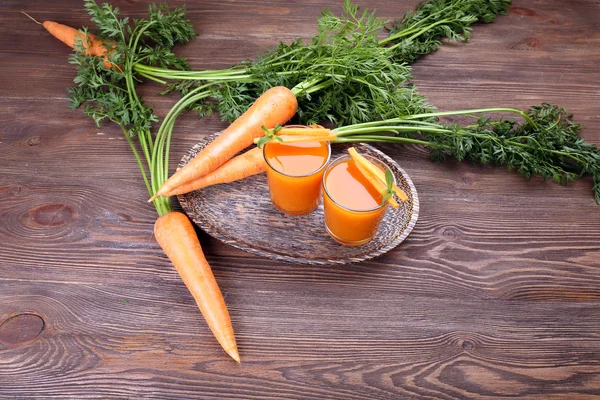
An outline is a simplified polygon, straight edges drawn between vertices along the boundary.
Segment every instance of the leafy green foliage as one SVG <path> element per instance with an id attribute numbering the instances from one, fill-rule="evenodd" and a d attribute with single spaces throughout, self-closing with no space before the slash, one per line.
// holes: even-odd
<path id="1" fill-rule="evenodd" d="M 374 12 L 359 12 L 359 8 L 346 0 L 343 15 L 337 16 L 325 9 L 318 21 L 317 34 L 306 43 L 298 39 L 289 44 L 281 43 L 252 62 L 245 62 L 233 67 L 251 78 L 225 81 L 212 88 L 213 93 L 210 97 L 216 101 L 205 100 L 202 104 L 193 106 L 204 115 L 216 110 L 224 120 L 231 121 L 240 116 L 264 91 L 273 86 L 281 85 L 292 89 L 297 96 L 299 102 L 298 119 L 303 123 L 311 124 L 328 120 L 340 126 L 390 117 L 399 111 L 417 113 L 433 109 L 407 82 L 412 77 L 409 65 L 392 60 L 387 49 L 379 44 L 377 36 L 386 22 L 375 17 Z M 187 90 L 186 83 L 180 89 Z"/>
<path id="2" fill-rule="evenodd" d="M 105 119 L 112 121 L 127 129 L 129 135 L 134 136 L 149 130 L 157 118 L 150 107 L 146 106 L 136 94 L 133 85 L 134 79 L 131 70 L 132 60 L 141 60 L 165 67 L 183 68 L 188 67 L 184 59 L 174 55 L 171 50 L 175 43 L 189 41 L 196 36 L 190 21 L 186 19 L 184 9 L 169 10 L 166 6 L 151 5 L 148 10 L 150 18 L 132 21 L 127 18 L 119 18 L 119 10 L 106 3 L 99 7 L 93 0 L 86 0 L 84 4 L 94 23 L 101 33 L 99 37 L 110 51 L 107 55 L 114 67 L 106 68 L 101 57 L 86 56 L 83 44 L 76 45 L 76 51 L 70 57 L 70 62 L 77 66 L 77 75 L 74 80 L 75 86 L 68 89 L 70 103 L 73 108 L 84 106 L 84 112 L 98 124 Z M 82 31 L 87 34 L 87 28 Z"/>
<path id="3" fill-rule="evenodd" d="M 341 141 L 382 141 L 412 143 L 429 146 L 432 158 L 435 162 L 441 162 L 451 157 L 460 161 L 469 160 L 475 163 L 495 165 L 505 165 L 510 170 L 515 170 L 527 178 L 538 175 L 545 179 L 551 179 L 561 185 L 590 175 L 594 182 L 593 192 L 596 200 L 600 205 L 600 149 L 580 137 L 581 125 L 573 121 L 573 116 L 563 108 L 548 103 L 530 108 L 527 113 L 512 109 L 486 109 L 487 114 L 498 112 L 514 112 L 524 117 L 525 121 L 520 124 L 515 121 L 506 119 L 494 120 L 484 117 L 478 118 L 475 124 L 469 125 L 432 123 L 431 118 L 445 113 L 435 113 L 401 117 L 391 120 L 386 120 L 370 124 L 375 134 L 364 135 L 362 127 L 345 126 L 336 132 Z M 377 126 L 391 127 L 400 133 L 390 137 L 388 128 L 385 132 L 377 132 Z M 472 110 L 451 112 L 453 113 L 470 115 Z"/>
<path id="4" fill-rule="evenodd" d="M 600 153 L 595 146 L 583 140 L 579 135 L 582 126 L 573 121 L 572 116 L 563 108 L 547 104 L 530 108 L 527 114 L 535 124 L 528 122 L 521 124 L 511 121 L 494 122 L 480 118 L 475 126 L 463 127 L 456 125 L 447 126 L 452 134 L 429 134 L 427 140 L 439 146 L 432 153 L 434 159 L 439 161 L 451 156 L 459 160 L 467 159 L 477 163 L 501 165 L 505 165 L 511 170 L 516 170 L 527 178 L 538 175 L 561 184 L 576 180 L 586 175 L 593 175 L 600 167 Z"/>
<path id="5" fill-rule="evenodd" d="M 164 5 L 149 7 L 149 18 L 135 21 L 119 17 L 119 10 L 109 5 L 98 6 L 93 0 L 85 0 L 85 6 L 100 32 L 113 68 L 105 68 L 102 58 L 86 56 L 81 42 L 69 61 L 77 66 L 76 86 L 69 89 L 69 98 L 73 108 L 81 107 L 98 124 L 106 118 L 120 125 L 132 146 L 150 193 L 154 193 L 162 180 L 166 179 L 168 162 L 168 141 L 176 116 L 186 108 L 193 108 L 203 116 L 217 110 L 225 120 L 233 120 L 243 113 L 259 95 L 272 86 L 283 85 L 292 88 L 300 103 L 299 117 L 302 122 L 313 123 L 329 120 L 342 126 L 338 141 L 387 141 L 412 143 L 430 146 L 433 160 L 442 161 L 449 157 L 486 164 L 505 165 L 527 177 L 538 175 L 564 184 L 590 174 L 593 178 L 595 199 L 600 205 L 600 152 L 595 146 L 584 141 L 579 135 L 581 128 L 564 109 L 546 104 L 531 108 L 528 113 L 510 109 L 488 109 L 515 112 L 526 118 L 523 124 L 508 120 L 493 121 L 482 117 L 475 124 L 466 126 L 435 124 L 434 118 L 445 113 L 426 113 L 433 108 L 409 85 L 410 67 L 405 64 L 435 50 L 444 36 L 454 40 L 468 40 L 474 21 L 492 22 L 496 15 L 504 13 L 510 4 L 510 0 L 433 0 L 422 4 L 394 25 L 388 38 L 377 42 L 377 35 L 385 23 L 366 10 L 360 13 L 358 7 L 346 0 L 343 15 L 336 16 L 326 9 L 320 18 L 317 34 L 307 43 L 297 40 L 289 44 L 282 43 L 253 62 L 243 62 L 219 75 L 219 71 L 199 72 L 195 78 L 189 72 L 185 81 L 176 71 L 188 68 L 186 61 L 172 53 L 173 44 L 191 40 L 195 34 L 183 8 L 171 11 Z M 161 126 L 154 143 L 149 128 L 158 119 L 136 94 L 134 69 L 143 77 L 154 79 L 174 77 L 179 78 L 166 89 L 181 91 L 184 95 Z M 144 167 L 130 140 L 137 136 L 142 147 L 152 179 L 152 188 L 147 180 Z M 174 69 L 156 70 L 139 63 Z M 363 123 L 355 134 L 351 124 Z"/>
<path id="6" fill-rule="evenodd" d="M 123 126 L 135 126 L 139 129 L 146 129 L 156 118 L 149 108 L 140 104 L 141 108 L 134 106 L 133 101 L 129 98 L 126 85 L 126 72 L 121 68 L 105 68 L 103 58 L 86 55 L 83 44 L 79 42 L 76 46 L 76 52 L 70 55 L 70 63 L 75 64 L 77 68 L 77 74 L 74 80 L 75 86 L 68 89 L 69 100 L 72 108 L 78 108 L 84 105 L 84 112 L 93 119 L 98 126 L 104 118 Z M 115 48 L 115 52 L 110 54 L 110 61 L 115 65 L 123 65 L 125 61 L 125 46 L 120 44 Z M 87 34 L 87 29 L 82 31 Z"/>
<path id="7" fill-rule="evenodd" d="M 94 1 L 89 1 L 85 0 L 84 5 L 85 9 L 91 17 L 91 21 L 98 27 L 102 35 L 107 38 L 114 39 L 121 38 L 124 42 L 126 33 L 131 33 L 130 30 L 126 32 L 128 28 L 129 18 L 118 19 L 119 13 L 119 9 L 114 7 L 107 3 L 102 4 L 102 6 L 98 6 Z"/>
<path id="8" fill-rule="evenodd" d="M 395 22 L 390 29 L 389 37 L 384 42 L 394 43 L 389 47 L 394 59 L 406 62 L 412 62 L 424 55 L 434 52 L 442 43 L 441 39 L 445 37 L 450 40 L 459 41 L 467 41 L 471 36 L 472 29 L 471 25 L 478 21 L 489 23 L 494 21 L 496 16 L 506 14 L 512 0 L 431 0 L 422 3 L 413 11 L 408 12 L 401 20 Z"/>
<path id="9" fill-rule="evenodd" d="M 347 125 L 378 119 L 390 118 L 398 113 L 406 114 L 427 112 L 433 108 L 407 83 L 411 78 L 410 67 L 405 63 L 415 61 L 421 56 L 436 50 L 440 45 L 443 36 L 453 40 L 467 40 L 471 34 L 471 25 L 477 21 L 491 22 L 499 14 L 505 13 L 511 0 L 433 0 L 420 4 L 418 8 L 393 25 L 387 39 L 377 40 L 387 22 L 376 17 L 374 12 L 360 11 L 358 6 L 346 0 L 342 14 L 337 16 L 326 8 L 318 20 L 317 34 L 308 41 L 296 40 L 289 44 L 283 43 L 262 54 L 253 62 L 245 61 L 228 70 L 222 81 L 211 89 L 212 94 L 193 107 L 203 116 L 215 111 L 219 113 L 223 120 L 232 121 L 241 115 L 264 91 L 273 86 L 280 85 L 292 88 L 299 100 L 298 121 L 307 124 L 329 121 L 338 125 Z M 180 85 L 171 87 L 184 93 L 189 89 L 189 81 L 182 81 Z M 213 80 L 215 71 L 208 71 L 205 76 L 199 70 L 196 79 L 210 76 Z M 240 71 L 239 80 L 229 73 Z M 181 79 L 193 79 L 188 75 Z"/>
<path id="10" fill-rule="evenodd" d="M 210 95 L 190 107 L 198 111 L 201 116 L 217 111 L 223 120 L 233 121 L 249 108 L 253 101 L 271 86 L 281 85 L 292 89 L 298 97 L 299 105 L 298 116 L 299 122 L 310 124 L 327 120 L 340 126 L 393 117 L 397 113 L 420 113 L 433 109 L 407 82 L 412 78 L 407 64 L 437 49 L 443 36 L 453 40 L 466 40 L 470 37 L 472 24 L 477 21 L 491 22 L 499 14 L 505 13 L 511 0 L 432 0 L 421 5 L 392 26 L 388 38 L 377 40 L 387 22 L 377 18 L 374 12 L 360 11 L 357 5 L 345 0 L 343 14 L 336 16 L 326 8 L 318 20 L 317 34 L 307 41 L 295 40 L 289 44 L 281 43 L 252 62 L 245 61 L 227 70 L 218 78 L 218 71 L 197 71 L 197 75 L 180 75 L 172 71 L 144 71 L 149 74 L 157 73 L 162 78 L 182 79 L 166 91 L 178 90 L 185 94 L 190 88 L 190 78 L 199 80 L 196 86 L 203 85 L 205 77 L 218 84 L 210 89 Z"/>
<path id="11" fill-rule="evenodd" d="M 98 126 L 104 120 L 109 120 L 119 125 L 125 134 L 138 163 L 149 194 L 153 194 L 164 177 L 168 164 L 168 147 L 163 139 L 152 140 L 151 125 L 159 120 L 150 107 L 145 104 L 137 94 L 135 86 L 137 79 L 133 73 L 133 65 L 137 62 L 144 62 L 163 67 L 183 69 L 188 68 L 185 59 L 175 56 L 171 50 L 176 43 L 187 42 L 196 36 L 183 8 L 172 10 L 163 5 L 151 5 L 148 10 L 149 18 L 131 21 L 127 17 L 119 19 L 119 9 L 107 4 L 99 6 L 92 0 L 86 0 L 84 4 L 92 20 L 100 33 L 98 37 L 108 50 L 107 57 L 112 66 L 107 68 L 102 57 L 88 56 L 82 43 L 76 43 L 76 51 L 70 57 L 70 62 L 77 67 L 77 75 L 74 80 L 75 85 L 67 90 L 72 109 L 83 107 L 84 113 L 92 118 Z M 168 199 L 157 199 L 154 204 L 161 215 L 172 209 Z M 133 138 L 137 138 L 142 149 L 144 164 L 133 143 Z M 82 30 L 87 36 L 87 28 Z M 147 177 L 147 173 L 151 175 L 151 181 Z"/>

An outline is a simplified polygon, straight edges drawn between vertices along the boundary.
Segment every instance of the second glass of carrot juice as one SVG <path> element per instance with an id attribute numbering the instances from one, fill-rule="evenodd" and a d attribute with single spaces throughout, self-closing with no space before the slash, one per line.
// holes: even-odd
<path id="1" fill-rule="evenodd" d="M 350 156 L 342 156 L 331 163 L 324 172 L 322 184 L 324 189 L 324 215 L 326 230 L 333 239 L 345 245 L 357 246 L 369 242 L 376 234 L 388 206 L 387 202 L 383 203 L 383 197 L 360 171 Z M 374 158 L 365 156 L 370 161 L 383 171 L 389 168 Z"/>
<path id="2" fill-rule="evenodd" d="M 268 143 L 264 145 L 263 152 L 267 167 L 267 177 L 271 199 L 274 206 L 284 213 L 291 215 L 302 215 L 312 212 L 319 204 L 321 192 L 321 183 L 324 171 L 330 157 L 330 147 L 329 142 L 299 142 L 297 143 Z"/>

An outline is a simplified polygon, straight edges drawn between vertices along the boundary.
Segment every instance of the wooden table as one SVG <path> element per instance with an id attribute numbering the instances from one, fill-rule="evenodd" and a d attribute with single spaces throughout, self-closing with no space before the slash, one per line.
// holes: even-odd
<path id="1" fill-rule="evenodd" d="M 79 111 L 68 109 L 65 92 L 75 73 L 67 61 L 68 49 L 19 13 L 23 9 L 42 20 L 54 20 L 76 26 L 90 24 L 80 1 L 68 0 L 54 2 L 3 0 L 0 13 L 0 399 L 462 399 L 470 398 L 595 399 L 600 398 L 600 207 L 593 202 L 591 178 L 564 187 L 536 178 L 529 181 L 505 169 L 454 162 L 431 164 L 424 148 L 381 146 L 412 176 L 421 197 L 421 214 L 413 233 L 398 248 L 372 261 L 344 267 L 303 266 L 271 261 L 235 249 L 199 232 L 201 242 L 228 303 L 243 362 L 238 366 L 219 348 L 186 288 L 153 238 L 154 209 L 150 205 L 136 165 L 118 127 L 109 124 L 98 128 Z M 523 108 L 546 101 L 566 106 L 585 127 L 584 138 L 600 145 L 600 4 L 593 0 L 516 1 L 509 14 L 490 25 L 477 25 L 470 43 L 447 45 L 414 65 L 415 84 L 441 110 L 501 105 Z M 340 11 L 341 2 L 310 1 L 189 1 L 187 9 L 201 37 L 176 52 L 189 58 L 193 68 L 222 68 L 249 57 L 280 41 L 313 35 L 321 7 Z M 179 119 L 172 150 L 172 169 L 182 154 L 203 137 L 225 127 L 216 116 L 200 120 L 190 114 Z M 390 20 L 401 16 L 418 2 L 377 0 L 363 3 Z M 157 98 L 158 85 L 151 85 L 143 93 L 161 117 L 177 97 Z M 146 2 L 114 1 L 126 15 L 145 16 Z"/>

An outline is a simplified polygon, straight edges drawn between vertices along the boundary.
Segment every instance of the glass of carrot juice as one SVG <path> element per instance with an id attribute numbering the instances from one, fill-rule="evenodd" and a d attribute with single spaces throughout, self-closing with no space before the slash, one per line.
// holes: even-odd
<path id="1" fill-rule="evenodd" d="M 282 212 L 291 215 L 301 215 L 309 213 L 316 209 L 320 201 L 322 175 L 329 160 L 331 151 L 329 142 L 298 142 L 296 143 L 268 143 L 264 145 L 263 152 L 267 167 L 267 177 L 270 194 L 273 205 Z"/>
<path id="2" fill-rule="evenodd" d="M 333 239 L 345 245 L 358 246 L 366 243 L 373 239 L 377 232 L 381 221 L 388 207 L 388 202 L 382 203 L 383 197 L 364 176 L 360 171 L 350 156 L 342 156 L 333 161 L 324 172 L 322 184 L 323 188 L 324 216 L 326 230 Z M 377 159 L 369 156 L 364 156 L 383 171 L 389 168 Z"/>

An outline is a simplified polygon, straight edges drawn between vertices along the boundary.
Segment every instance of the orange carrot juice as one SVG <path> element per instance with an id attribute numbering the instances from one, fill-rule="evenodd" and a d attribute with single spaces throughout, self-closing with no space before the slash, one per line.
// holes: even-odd
<path id="1" fill-rule="evenodd" d="M 342 244 L 351 245 L 359 245 L 367 243 L 374 237 L 389 203 L 382 204 L 382 196 L 362 174 L 350 156 L 343 156 L 331 163 L 325 172 L 323 180 L 324 192 L 324 215 L 326 228 L 331 237 Z M 369 160 L 384 171 L 387 167 L 374 158 L 366 156 Z"/>
<path id="2" fill-rule="evenodd" d="M 265 145 L 263 153 L 267 164 L 267 178 L 272 202 L 275 207 L 286 214 L 295 215 L 307 214 L 318 206 L 320 198 L 322 176 L 330 155 L 330 146 L 328 142 L 301 142 L 299 143 L 269 143 Z"/>

